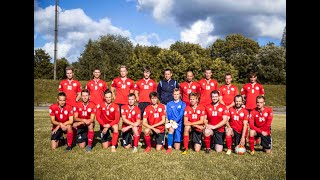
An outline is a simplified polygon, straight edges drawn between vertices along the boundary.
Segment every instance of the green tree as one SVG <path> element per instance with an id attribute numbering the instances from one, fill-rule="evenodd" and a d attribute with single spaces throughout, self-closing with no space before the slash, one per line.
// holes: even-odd
<path id="1" fill-rule="evenodd" d="M 286 59 L 285 57 L 286 51 L 284 47 L 280 47 L 276 46 L 272 43 L 270 43 L 260 49 L 259 52 L 256 57 L 256 61 L 258 62 L 257 70 L 258 74 L 258 78 L 260 82 L 266 84 L 266 83 L 271 84 L 286 84 Z"/>
<path id="2" fill-rule="evenodd" d="M 192 52 L 196 52 L 194 53 L 198 54 L 203 57 L 209 57 L 209 52 L 205 51 L 207 50 L 203 48 L 198 44 L 197 44 L 186 42 L 176 41 L 178 42 L 176 42 L 170 46 L 170 50 L 179 52 L 184 58 L 188 61 Z"/>
<path id="3" fill-rule="evenodd" d="M 34 59 L 34 79 L 53 79 L 53 64 L 50 62 L 51 58 L 49 54 L 44 50 L 40 48 L 35 50 Z"/>
<path id="4" fill-rule="evenodd" d="M 68 61 L 64 56 L 63 58 L 61 58 L 56 61 L 57 63 L 57 70 L 56 74 L 57 76 L 57 80 L 65 79 L 66 78 L 65 74 L 65 70 L 67 66 L 71 66 L 70 65 Z"/>

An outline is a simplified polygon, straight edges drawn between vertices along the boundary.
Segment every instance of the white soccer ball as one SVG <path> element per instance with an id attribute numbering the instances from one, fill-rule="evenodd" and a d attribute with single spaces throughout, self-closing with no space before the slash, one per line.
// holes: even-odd
<path id="1" fill-rule="evenodd" d="M 246 151 L 246 150 L 245 146 L 241 145 L 237 145 L 235 148 L 235 152 L 240 155 L 243 155 Z"/>

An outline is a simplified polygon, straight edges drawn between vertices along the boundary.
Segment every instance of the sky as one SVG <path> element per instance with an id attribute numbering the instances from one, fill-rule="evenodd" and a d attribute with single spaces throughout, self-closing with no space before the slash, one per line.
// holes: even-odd
<path id="1" fill-rule="evenodd" d="M 71 63 L 77 61 L 84 49 L 89 39 L 96 40 L 101 36 L 109 34 L 120 35 L 127 37 L 135 45 L 137 44 L 150 46 L 154 45 L 164 48 L 168 48 L 177 41 L 189 42 L 198 44 L 205 48 L 209 46 L 218 39 L 222 39 L 229 34 L 239 33 L 258 42 L 260 46 L 266 45 L 267 43 L 272 42 L 279 46 L 286 23 L 286 0 L 59 0 L 58 13 L 58 30 L 57 59 L 64 57 Z M 34 49 L 43 48 L 51 57 L 53 63 L 54 45 L 55 7 L 56 0 L 34 0 Z"/>

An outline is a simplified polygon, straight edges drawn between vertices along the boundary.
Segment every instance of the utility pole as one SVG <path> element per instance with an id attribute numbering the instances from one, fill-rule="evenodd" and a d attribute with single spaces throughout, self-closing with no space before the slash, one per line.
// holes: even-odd
<path id="1" fill-rule="evenodd" d="M 57 57 L 57 38 L 58 30 L 57 26 L 58 18 L 58 6 L 59 0 L 56 0 L 55 11 L 55 28 L 54 33 L 55 31 L 54 42 L 54 80 L 56 80 L 56 75 L 57 61 L 56 63 Z"/>

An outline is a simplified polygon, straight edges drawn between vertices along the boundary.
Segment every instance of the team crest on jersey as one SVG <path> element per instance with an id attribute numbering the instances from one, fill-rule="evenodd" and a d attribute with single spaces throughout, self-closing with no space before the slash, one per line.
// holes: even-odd
<path id="1" fill-rule="evenodd" d="M 221 112 L 224 110 L 221 108 L 219 108 L 218 111 Z"/>
<path id="2" fill-rule="evenodd" d="M 128 82 L 127 81 L 127 85 L 130 85 L 132 83 Z"/>
<path id="3" fill-rule="evenodd" d="M 189 111 L 189 114 L 192 114 L 192 111 Z"/>
<path id="4" fill-rule="evenodd" d="M 256 117 L 259 117 L 257 114 Z"/>
<path id="5" fill-rule="evenodd" d="M 67 83 L 64 83 L 64 85 L 67 85 Z"/>
<path id="6" fill-rule="evenodd" d="M 209 111 L 212 111 L 212 108 L 209 108 Z"/>
<path id="7" fill-rule="evenodd" d="M 113 106 L 112 108 L 111 106 L 110 111 L 113 112 L 114 110 Z"/>
<path id="8" fill-rule="evenodd" d="M 177 107 L 177 108 L 181 108 L 181 105 L 180 105 L 178 106 Z"/>
<path id="9" fill-rule="evenodd" d="M 153 83 L 150 82 L 149 85 L 152 86 L 153 86 Z"/>
<path id="10" fill-rule="evenodd" d="M 192 89 L 196 89 L 196 86 L 192 86 Z"/>
<path id="11" fill-rule="evenodd" d="M 51 111 L 53 110 L 49 109 L 49 113 L 53 112 Z"/>
<path id="12" fill-rule="evenodd" d="M 120 80 L 118 83 L 119 84 L 121 84 Z"/>
<path id="13" fill-rule="evenodd" d="M 153 111 L 150 111 L 150 113 L 153 113 Z"/>
<path id="14" fill-rule="evenodd" d="M 79 108 L 79 111 L 82 111 L 82 108 Z"/>
<path id="15" fill-rule="evenodd" d="M 88 109 L 89 114 L 92 110 L 91 108 L 88 108 Z"/>
<path id="16" fill-rule="evenodd" d="M 188 88 L 186 87 L 185 85 L 184 89 Z"/>
<path id="17" fill-rule="evenodd" d="M 197 110 L 196 113 L 199 114 L 200 114 L 200 110 Z"/>
<path id="18" fill-rule="evenodd" d="M 93 86 L 93 84 L 90 85 Z"/>
<path id="19" fill-rule="evenodd" d="M 223 88 L 223 91 L 227 90 L 225 89 L 227 88 Z"/>
<path id="20" fill-rule="evenodd" d="M 135 111 L 132 111 L 133 116 L 135 113 Z"/>
<path id="21" fill-rule="evenodd" d="M 202 84 L 205 85 L 205 83 Z"/>
<path id="22" fill-rule="evenodd" d="M 144 85 L 144 83 L 141 83 L 141 85 Z"/>
<path id="23" fill-rule="evenodd" d="M 248 90 L 250 90 L 250 87 L 248 87 Z"/>
<path id="24" fill-rule="evenodd" d="M 259 87 L 255 87 L 256 90 L 259 90 Z"/>
<path id="25" fill-rule="evenodd" d="M 73 86 L 77 86 L 77 84 L 75 83 L 73 83 Z"/>
<path id="26" fill-rule="evenodd" d="M 99 83 L 99 86 L 102 87 L 103 86 L 102 83 Z"/>
<path id="27" fill-rule="evenodd" d="M 266 113 L 265 111 L 264 116 L 267 117 L 268 115 L 267 111 Z"/>
<path id="28" fill-rule="evenodd" d="M 68 113 L 67 109 L 66 111 L 65 109 L 64 114 L 67 115 Z"/>
<path id="29" fill-rule="evenodd" d="M 158 111 L 161 112 L 162 112 L 162 108 L 158 108 Z"/>
<path id="30" fill-rule="evenodd" d="M 234 88 L 231 88 L 231 91 L 234 91 Z"/>
<path id="31" fill-rule="evenodd" d="M 244 115 L 245 114 L 241 112 L 240 115 L 240 117 L 243 117 Z"/>
<path id="32" fill-rule="evenodd" d="M 214 83 L 210 83 L 211 86 L 214 86 Z"/>
<path id="33" fill-rule="evenodd" d="M 105 107 L 103 107 L 102 110 L 105 110 Z"/>
<path id="34" fill-rule="evenodd" d="M 231 114 L 234 114 L 234 112 L 231 112 Z"/>

